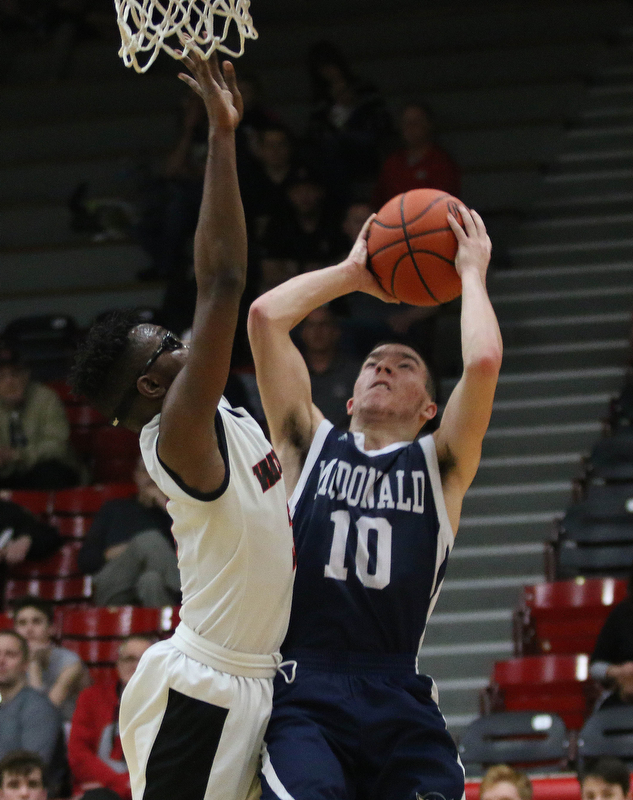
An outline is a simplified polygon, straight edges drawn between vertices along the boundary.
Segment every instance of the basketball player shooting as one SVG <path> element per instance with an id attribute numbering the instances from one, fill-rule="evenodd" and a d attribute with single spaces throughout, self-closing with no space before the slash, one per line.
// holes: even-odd
<path id="1" fill-rule="evenodd" d="M 366 269 L 366 242 L 369 220 L 346 261 L 329 268 L 297 276 L 257 299 L 250 310 L 249 331 L 259 386 L 273 442 L 286 476 L 297 549 L 297 570 L 289 630 L 282 648 L 284 658 L 297 660 L 296 678 L 291 684 L 276 679 L 273 712 L 265 739 L 262 787 L 264 800 L 323 800 L 327 798 L 381 800 L 459 800 L 464 794 L 464 773 L 438 705 L 433 679 L 418 672 L 417 653 L 431 612 L 437 600 L 460 517 L 463 497 L 477 472 L 503 354 L 499 327 L 484 284 L 492 246 L 478 213 L 459 206 L 464 230 L 452 215 L 447 218 L 458 240 L 456 264 L 463 286 L 461 323 L 464 372 L 447 402 L 439 429 L 426 437 L 420 431 L 437 412 L 430 375 L 418 351 L 396 342 L 377 345 L 365 360 L 348 403 L 350 432 L 335 429 L 312 403 L 308 370 L 289 332 L 314 309 L 348 292 L 363 291 L 390 300 Z"/>
<path id="2" fill-rule="evenodd" d="M 208 63 L 193 53 L 183 61 L 193 75 L 179 75 L 203 99 L 209 119 L 209 145 L 202 202 L 194 246 L 194 265 L 198 292 L 190 347 L 186 347 L 171 333 L 155 325 L 139 324 L 134 314 L 116 314 L 93 327 L 77 356 L 73 373 L 73 387 L 113 421 L 140 433 L 141 452 L 150 476 L 169 499 L 182 583 L 181 623 L 171 639 L 150 647 L 121 697 L 121 738 L 134 800 L 239 800 L 259 796 L 258 759 L 272 700 L 272 681 L 280 660 L 278 650 L 287 629 L 293 574 L 293 542 L 279 463 L 256 422 L 241 409 L 233 410 L 221 396 L 228 376 L 232 346 L 246 270 L 246 231 L 236 172 L 235 131 L 243 109 L 232 65 L 225 61 L 222 72 L 214 55 Z"/>

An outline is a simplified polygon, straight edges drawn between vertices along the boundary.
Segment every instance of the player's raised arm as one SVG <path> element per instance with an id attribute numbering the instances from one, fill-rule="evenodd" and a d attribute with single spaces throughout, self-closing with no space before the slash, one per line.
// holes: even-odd
<path id="1" fill-rule="evenodd" d="M 209 144 L 202 200 L 194 244 L 194 264 L 197 289 L 197 299 L 188 359 L 173 382 L 163 404 L 158 451 L 161 458 L 188 486 L 203 492 L 213 491 L 222 483 L 225 472 L 224 462 L 217 446 L 214 424 L 215 413 L 227 380 L 239 306 L 245 282 L 247 258 L 246 229 L 236 170 L 235 131 L 241 117 L 242 105 L 232 64 L 225 62 L 222 71 L 214 54 L 207 63 L 193 52 L 184 62 L 193 75 L 178 75 L 203 99 L 209 120 Z"/>
<path id="2" fill-rule="evenodd" d="M 463 374 L 447 402 L 439 429 L 434 434 L 439 458 L 446 468 L 443 472 L 444 491 L 453 529 L 457 529 L 463 496 L 473 480 L 480 462 L 482 442 L 489 424 L 502 356 L 502 343 L 498 323 L 487 293 L 485 281 L 492 247 L 483 222 L 478 213 L 460 205 L 459 210 L 463 220 L 463 229 L 450 213 L 448 219 L 459 244 L 455 264 L 462 281 L 462 302 L 461 325 Z"/>
<path id="3" fill-rule="evenodd" d="M 365 267 L 367 255 L 366 237 L 371 221 L 371 217 L 363 228 L 348 257 L 338 265 L 299 275 L 267 292 L 254 302 L 249 312 L 248 331 L 256 369 L 257 381 L 273 444 L 282 464 L 288 490 L 292 492 L 300 473 L 315 432 L 323 417 L 320 411 L 313 405 L 309 372 L 302 356 L 292 341 L 290 333 L 311 311 L 336 298 L 354 291 L 364 291 L 389 301 L 394 302 L 380 287 Z"/>

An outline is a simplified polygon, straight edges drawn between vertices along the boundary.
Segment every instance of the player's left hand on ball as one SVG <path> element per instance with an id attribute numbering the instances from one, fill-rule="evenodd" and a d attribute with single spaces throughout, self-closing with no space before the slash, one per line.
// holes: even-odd
<path id="1" fill-rule="evenodd" d="M 474 209 L 469 209 L 461 203 L 458 207 L 463 223 L 463 227 L 450 212 L 446 215 L 448 222 L 458 242 L 458 248 L 455 260 L 455 267 L 460 277 L 464 270 L 470 268 L 475 268 L 484 279 L 489 264 L 492 248 L 491 241 L 487 233 L 485 225 L 479 214 Z"/>
<path id="2" fill-rule="evenodd" d="M 351 250 L 347 260 L 349 265 L 355 272 L 357 283 L 357 290 L 374 296 L 387 303 L 399 303 L 400 301 L 384 290 L 372 274 L 367 267 L 367 239 L 371 225 L 377 214 L 372 214 L 367 220 L 363 226 Z"/>

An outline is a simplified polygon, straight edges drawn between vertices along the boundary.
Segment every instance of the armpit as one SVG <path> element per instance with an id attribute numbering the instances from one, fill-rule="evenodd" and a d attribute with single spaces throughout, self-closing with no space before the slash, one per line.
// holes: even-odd
<path id="1" fill-rule="evenodd" d="M 438 452 L 438 464 L 441 480 L 444 481 L 457 466 L 457 460 L 447 444 L 442 450 L 442 452 Z"/>
<path id="2" fill-rule="evenodd" d="M 306 436 L 295 414 L 289 414 L 285 419 L 282 428 L 283 439 L 296 451 L 302 466 L 309 451 L 311 440 L 310 435 Z"/>

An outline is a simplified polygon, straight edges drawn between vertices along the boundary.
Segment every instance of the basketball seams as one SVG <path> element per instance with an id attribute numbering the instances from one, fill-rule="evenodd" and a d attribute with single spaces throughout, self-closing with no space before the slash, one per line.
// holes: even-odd
<path id="1" fill-rule="evenodd" d="M 436 205 L 451 195 L 444 194 L 438 197 L 430 203 L 416 216 L 409 220 L 405 221 L 402 217 L 402 205 L 404 198 L 409 192 L 405 192 L 402 197 L 401 204 L 401 223 L 397 225 L 393 225 L 387 224 L 376 218 L 372 224 L 388 230 L 394 230 L 404 226 L 413 224 L 421 219 Z M 450 228 L 446 228 L 446 230 L 450 230 Z"/>
<path id="2" fill-rule="evenodd" d="M 409 236 L 409 240 L 411 241 L 433 234 L 447 232 L 451 230 L 449 227 L 445 227 L 413 234 Z M 386 251 L 390 248 L 398 246 L 406 243 L 406 237 L 398 240 L 390 242 L 374 250 L 372 255 L 375 256 Z M 447 259 L 434 251 L 427 250 L 415 251 L 420 252 L 435 254 L 447 261 L 454 267 L 454 260 Z M 402 226 L 393 226 L 393 229 L 400 229 Z"/>
<path id="3" fill-rule="evenodd" d="M 400 202 L 400 211 L 402 228 L 405 238 L 405 242 L 408 249 L 412 264 L 422 284 L 430 297 L 438 304 L 441 303 L 429 287 L 416 262 L 414 251 L 412 249 L 407 227 L 408 224 L 405 220 L 404 203 L 408 192 L 402 194 Z M 397 262 L 392 272 L 392 287 L 395 282 L 395 276 L 397 269 L 400 265 L 400 262 Z M 434 202 L 428 205 L 426 210 L 437 202 L 442 198 L 437 198 Z"/>

